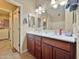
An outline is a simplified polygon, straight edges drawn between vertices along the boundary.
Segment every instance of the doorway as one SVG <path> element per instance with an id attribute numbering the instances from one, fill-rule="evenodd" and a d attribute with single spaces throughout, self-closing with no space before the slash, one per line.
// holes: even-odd
<path id="1" fill-rule="evenodd" d="M 12 48 L 16 51 L 20 53 L 21 51 L 21 47 L 20 34 L 20 26 L 21 28 L 20 24 L 21 22 L 20 21 L 21 15 L 20 11 L 21 13 L 22 5 L 21 4 L 15 1 L 11 0 L 7 0 L 7 2 L 17 7 L 16 8 L 13 12 L 11 12 L 8 14 L 12 17 L 9 18 L 11 19 L 10 24 L 10 30 L 11 28 L 10 33 L 11 45 Z"/>
<path id="2" fill-rule="evenodd" d="M 13 31 L 12 33 L 13 37 L 13 47 L 18 51 L 16 52 L 20 52 L 20 8 L 16 8 L 13 13 L 12 25 Z"/>
<path id="3" fill-rule="evenodd" d="M 3 50 L 0 50 L 0 51 L 5 52 L 4 50 L 7 50 L 8 51 L 12 50 L 14 48 L 17 52 L 20 52 L 20 8 L 17 6 L 10 3 L 10 4 L 6 2 L 7 3 L 3 2 L 3 5 L 5 3 L 6 8 L 4 7 L 2 8 L 0 7 L 1 11 L 0 11 L 0 14 L 1 14 L 0 16 L 3 18 L 5 17 L 2 17 L 1 15 L 5 14 L 6 15 L 6 18 L 5 19 L 2 19 L 2 20 L 0 19 L 1 20 L 0 22 L 0 31 L 1 33 L 0 33 L 0 37 L 1 39 L 0 40 L 2 41 L 0 42 L 0 48 Z M 7 49 L 7 46 L 9 49 Z M 13 8 L 12 10 L 11 8 Z M 3 14 L 1 14 L 2 12 Z M 7 5 L 9 5 L 7 6 Z M 8 6 L 10 6 L 8 7 Z M 8 18 L 6 19 L 6 18 Z M 11 7 L 12 6 L 12 7 Z M 11 8 L 10 8 L 11 7 Z"/>

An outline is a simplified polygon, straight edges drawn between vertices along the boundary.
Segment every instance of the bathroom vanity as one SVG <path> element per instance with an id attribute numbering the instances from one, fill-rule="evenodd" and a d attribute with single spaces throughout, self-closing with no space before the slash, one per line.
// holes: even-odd
<path id="1" fill-rule="evenodd" d="M 32 55 L 36 57 L 36 59 L 76 59 L 76 45 L 75 38 L 73 37 L 67 37 L 59 35 L 60 36 L 47 34 L 45 36 L 45 33 L 38 33 L 32 32 L 28 32 L 27 35 L 27 42 L 28 50 Z"/>

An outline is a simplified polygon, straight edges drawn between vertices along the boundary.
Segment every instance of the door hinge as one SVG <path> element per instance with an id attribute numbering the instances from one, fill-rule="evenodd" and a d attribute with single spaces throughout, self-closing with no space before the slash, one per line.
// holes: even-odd
<path id="1" fill-rule="evenodd" d="M 20 43 L 19 46 L 20 48 Z"/>
<path id="2" fill-rule="evenodd" d="M 20 14 L 20 11 L 17 12 Z"/>

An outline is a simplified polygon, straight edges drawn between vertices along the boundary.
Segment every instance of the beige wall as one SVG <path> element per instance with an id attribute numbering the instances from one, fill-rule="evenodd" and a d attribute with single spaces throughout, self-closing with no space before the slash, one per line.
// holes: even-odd
<path id="1" fill-rule="evenodd" d="M 24 5 L 24 10 L 26 13 L 24 14 L 29 14 L 27 13 L 31 12 L 35 10 L 35 0 L 24 0 L 24 4 L 23 7 Z"/>
<path id="2" fill-rule="evenodd" d="M 65 11 L 65 31 L 70 32 L 74 31 L 73 30 L 73 12 L 70 12 L 67 8 Z"/>

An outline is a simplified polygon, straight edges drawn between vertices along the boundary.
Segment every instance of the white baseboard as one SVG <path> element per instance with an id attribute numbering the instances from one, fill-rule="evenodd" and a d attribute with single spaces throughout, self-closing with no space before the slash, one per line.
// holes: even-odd
<path id="1" fill-rule="evenodd" d="M 28 51 L 28 49 L 26 49 L 21 52 L 24 53 Z"/>

